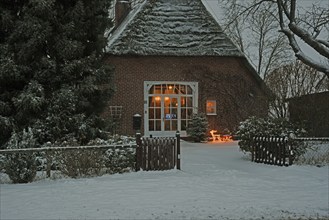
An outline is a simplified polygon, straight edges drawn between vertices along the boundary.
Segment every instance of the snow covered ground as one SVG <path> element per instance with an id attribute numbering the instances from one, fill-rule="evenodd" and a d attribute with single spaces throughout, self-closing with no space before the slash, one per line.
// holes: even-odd
<path id="1" fill-rule="evenodd" d="M 236 142 L 223 144 L 198 144 L 182 142 L 182 171 L 176 170 L 160 172 L 144 172 L 110 175 L 95 178 L 77 179 L 42 180 L 37 182 L 26 184 L 0 184 L 0 219 L 266 219 L 329 218 L 328 190 L 329 170 L 328 166 L 322 167 L 300 166 L 280 167 L 250 162 L 239 150 Z"/>

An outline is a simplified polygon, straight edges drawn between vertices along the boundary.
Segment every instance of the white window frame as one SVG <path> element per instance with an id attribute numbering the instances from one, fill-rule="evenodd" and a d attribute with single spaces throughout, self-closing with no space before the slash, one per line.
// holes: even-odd
<path id="1" fill-rule="evenodd" d="M 145 117 L 144 124 L 144 134 L 147 136 L 151 134 L 153 134 L 157 136 L 164 135 L 170 135 L 170 132 L 163 132 L 162 130 L 161 134 L 156 132 L 150 131 L 149 132 L 148 116 L 149 118 L 148 112 L 149 98 L 148 100 L 149 94 L 149 90 L 153 85 L 162 84 L 174 84 L 187 85 L 191 87 L 192 88 L 193 104 L 193 113 L 196 114 L 198 113 L 198 82 L 184 81 L 144 81 L 144 119 Z M 187 136 L 186 131 L 181 131 L 181 136 Z"/>

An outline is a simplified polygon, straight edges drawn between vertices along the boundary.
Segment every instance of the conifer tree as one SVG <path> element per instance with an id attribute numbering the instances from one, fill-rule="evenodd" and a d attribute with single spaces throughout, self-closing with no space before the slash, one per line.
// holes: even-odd
<path id="1" fill-rule="evenodd" d="M 104 33 L 111 23 L 108 16 L 108 10 L 112 0 L 18 0 L 14 1 L 8 0 L 0 0 L 0 127 L 5 128 L 0 131 L 0 144 L 2 145 L 8 141 L 13 132 L 21 132 L 28 127 L 32 128 L 40 144 L 49 141 L 53 142 L 70 137 L 74 137 L 82 144 L 97 136 L 103 125 L 102 120 L 98 115 L 102 110 L 112 91 L 110 85 L 112 69 L 105 64 L 103 50 L 106 45 Z"/>

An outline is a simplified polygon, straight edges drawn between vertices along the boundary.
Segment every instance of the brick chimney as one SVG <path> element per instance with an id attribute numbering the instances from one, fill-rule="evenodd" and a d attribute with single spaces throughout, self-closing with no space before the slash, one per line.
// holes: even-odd
<path id="1" fill-rule="evenodd" d="M 131 9 L 131 7 L 130 0 L 118 0 L 116 1 L 115 10 L 115 25 L 117 28 L 129 13 Z"/>

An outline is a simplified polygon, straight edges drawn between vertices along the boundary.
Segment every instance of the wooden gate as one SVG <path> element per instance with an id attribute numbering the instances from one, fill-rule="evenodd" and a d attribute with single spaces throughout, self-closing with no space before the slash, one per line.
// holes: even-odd
<path id="1" fill-rule="evenodd" d="M 136 135 L 137 148 L 136 149 L 136 171 L 142 170 L 146 171 L 157 170 L 168 170 L 176 168 L 180 170 L 180 135 L 178 131 L 175 137 L 143 137 L 139 134 Z"/>
<path id="2" fill-rule="evenodd" d="M 293 153 L 292 148 L 289 142 L 288 143 L 288 138 L 276 137 L 254 137 L 252 143 L 251 148 L 252 146 L 252 161 L 253 161 L 257 163 L 262 163 L 281 166 L 287 166 L 292 165 L 293 161 Z"/>

